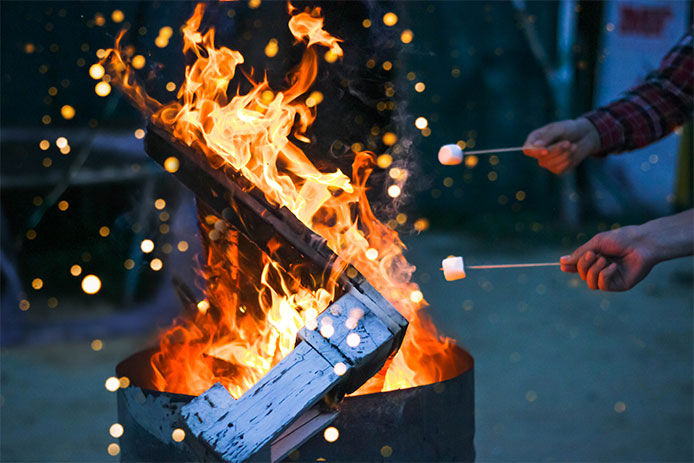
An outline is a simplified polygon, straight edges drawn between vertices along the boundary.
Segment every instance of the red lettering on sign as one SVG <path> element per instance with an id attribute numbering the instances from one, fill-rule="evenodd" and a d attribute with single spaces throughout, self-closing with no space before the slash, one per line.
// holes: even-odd
<path id="1" fill-rule="evenodd" d="M 622 5 L 620 9 L 619 31 L 621 35 L 640 35 L 650 37 L 661 37 L 667 20 L 673 16 L 672 9 L 668 6 L 661 6 L 653 7 L 629 5 L 631 6 Z"/>

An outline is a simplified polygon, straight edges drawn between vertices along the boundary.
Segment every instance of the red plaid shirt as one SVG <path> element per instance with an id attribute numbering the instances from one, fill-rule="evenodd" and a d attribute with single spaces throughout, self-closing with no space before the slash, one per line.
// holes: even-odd
<path id="1" fill-rule="evenodd" d="M 597 156 L 603 156 L 613 152 L 627 151 L 642 147 L 666 136 L 693 116 L 694 106 L 693 84 L 694 78 L 694 40 L 691 29 L 668 53 L 662 61 L 659 68 L 648 75 L 643 83 L 627 91 L 622 98 L 584 115 L 597 128 L 601 142 L 601 149 Z"/>

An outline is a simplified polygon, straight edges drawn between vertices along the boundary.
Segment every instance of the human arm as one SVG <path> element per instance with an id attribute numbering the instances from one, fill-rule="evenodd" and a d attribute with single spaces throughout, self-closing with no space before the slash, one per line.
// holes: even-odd
<path id="1" fill-rule="evenodd" d="M 643 83 L 627 91 L 623 97 L 605 106 L 590 112 L 577 119 L 551 123 L 532 132 L 527 139 L 525 153 L 537 159 L 540 165 L 558 174 L 572 169 L 589 156 L 603 156 L 610 153 L 636 149 L 663 138 L 692 117 L 694 109 L 694 49 L 692 35 L 690 31 L 666 56 L 657 70 L 648 75 Z"/>
<path id="2" fill-rule="evenodd" d="M 668 260 L 694 254 L 694 208 L 678 214 L 653 220 L 641 225 L 628 226 L 597 234 L 590 240 L 578 248 L 570 255 L 561 258 L 562 270 L 566 272 L 577 273 L 587 284 L 590 289 L 600 289 L 604 291 L 625 291 L 631 289 L 645 277 L 656 264 Z"/>

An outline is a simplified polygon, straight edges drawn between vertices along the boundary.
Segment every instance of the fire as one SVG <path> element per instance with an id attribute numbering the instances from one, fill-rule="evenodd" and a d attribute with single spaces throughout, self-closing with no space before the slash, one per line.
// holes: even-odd
<path id="1" fill-rule="evenodd" d="M 186 68 L 184 81 L 179 88 L 176 101 L 163 104 L 149 96 L 137 82 L 129 55 L 121 48 L 122 32 L 101 61 L 114 83 L 157 125 L 167 129 L 175 138 L 203 153 L 214 167 L 230 166 L 263 192 L 270 203 L 288 208 L 298 219 L 324 238 L 341 261 L 333 270 L 340 273 L 351 263 L 411 322 L 401 348 L 381 372 L 364 385 L 357 393 L 370 393 L 427 384 L 453 377 L 468 366 L 451 339 L 440 336 L 424 310 L 427 304 L 417 286 L 411 279 L 414 269 L 403 256 L 404 246 L 396 232 L 374 217 L 365 193 L 367 180 L 376 163 L 371 152 L 355 152 L 351 178 L 340 170 L 320 172 L 293 139 L 309 144 L 306 134 L 316 116 L 317 104 L 306 96 L 317 75 L 319 46 L 338 58 L 344 54 L 339 39 L 325 31 L 319 8 L 301 12 L 289 4 L 289 29 L 297 41 L 306 45 L 300 64 L 288 75 L 289 87 L 283 90 L 271 89 L 266 79 L 256 82 L 247 77 L 253 87 L 246 94 L 238 90 L 231 98 L 229 86 L 244 58 L 240 52 L 214 44 L 215 29 L 200 30 L 206 6 L 200 3 L 182 29 L 184 41 L 183 53 L 192 52 L 196 60 Z M 294 348 L 296 334 L 302 326 L 318 329 L 314 319 L 335 298 L 334 274 L 315 288 L 307 288 L 294 275 L 294 267 L 284 268 L 270 256 L 246 252 L 240 234 L 227 228 L 222 219 L 200 209 L 199 215 L 205 253 L 204 269 L 206 302 L 176 321 L 160 338 L 160 349 L 152 358 L 156 387 L 171 392 L 199 394 L 219 380 L 237 398 Z M 253 268 L 263 269 L 249 289 L 247 272 Z"/>

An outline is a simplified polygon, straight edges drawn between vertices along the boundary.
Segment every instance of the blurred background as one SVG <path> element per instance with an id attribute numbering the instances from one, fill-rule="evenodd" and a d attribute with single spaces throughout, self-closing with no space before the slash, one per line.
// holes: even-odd
<path id="1" fill-rule="evenodd" d="M 446 284 L 439 271 L 441 258 L 462 254 L 468 264 L 554 261 L 601 230 L 642 222 L 692 206 L 691 126 L 641 151 L 586 162 L 573 173 L 557 178 L 521 154 L 469 157 L 461 166 L 440 166 L 436 155 L 441 144 L 455 143 L 480 149 L 521 145 L 530 131 L 553 120 L 571 118 L 611 100 L 649 73 L 692 23 L 690 0 L 536 1 L 296 2 L 297 6 L 323 5 L 327 31 L 344 40 L 344 61 L 324 57 L 315 89 L 321 92 L 310 155 L 319 166 L 338 165 L 349 173 L 349 148 L 373 150 L 379 168 L 370 181 L 370 195 L 379 218 L 400 232 L 438 328 L 470 351 L 476 362 L 476 443 L 479 460 L 639 460 L 684 461 L 692 459 L 692 262 L 690 258 L 659 265 L 636 289 L 622 295 L 591 292 L 578 277 L 550 269 L 471 272 L 466 280 Z M 193 11 L 194 2 L 1 2 L 1 223 L 2 257 L 0 455 L 3 461 L 97 461 L 118 459 L 118 439 L 108 434 L 116 418 L 115 394 L 103 386 L 120 360 L 150 345 L 181 309 L 171 283 L 173 277 L 194 281 L 200 249 L 193 196 L 145 154 L 142 143 L 146 123 L 95 64 L 124 27 L 131 58 L 149 92 L 164 101 L 174 100 L 186 63 L 179 29 Z M 277 88 L 300 56 L 286 27 L 285 2 L 246 0 L 210 5 L 207 18 L 217 29 L 217 43 L 243 52 L 246 69 L 265 70 Z M 403 188 L 398 195 L 387 188 L 395 182 Z"/>

